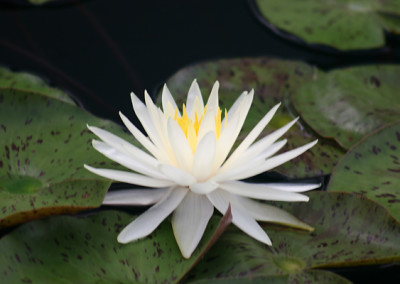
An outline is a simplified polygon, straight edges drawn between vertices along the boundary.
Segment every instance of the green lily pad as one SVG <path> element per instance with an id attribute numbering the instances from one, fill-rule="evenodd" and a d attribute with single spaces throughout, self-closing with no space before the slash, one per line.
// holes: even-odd
<path id="1" fill-rule="evenodd" d="M 36 93 L 47 96 L 59 99 L 61 101 L 75 105 L 75 103 L 67 93 L 59 89 L 50 86 L 41 78 L 35 75 L 29 73 L 23 72 L 14 72 L 4 67 L 0 67 L 0 90 L 13 90 L 26 91 L 32 93 Z"/>
<path id="2" fill-rule="evenodd" d="M 175 283 L 182 279 L 203 255 L 209 247 L 223 231 L 230 222 L 231 215 L 227 214 L 222 218 L 213 216 L 210 221 L 207 229 L 198 247 L 190 259 L 183 259 L 175 240 L 170 222 L 163 222 L 152 234 L 145 238 L 129 244 L 119 244 L 116 237 L 123 227 L 132 221 L 132 215 L 114 211 L 105 211 L 89 217 L 81 218 L 66 216 L 55 216 L 45 220 L 38 220 L 22 226 L 3 238 L 0 242 L 0 271 L 3 283 Z"/>
<path id="3" fill-rule="evenodd" d="M 353 266 L 395 262 L 400 260 L 400 224 L 383 208 L 374 202 L 353 194 L 333 192 L 311 192 L 309 203 L 275 203 L 315 228 L 311 233 L 285 227 L 264 224 L 264 228 L 271 238 L 273 245 L 269 247 L 262 244 L 242 233 L 234 227 L 230 226 L 198 265 L 191 272 L 188 277 L 193 282 L 212 279 L 264 279 L 265 283 L 274 282 L 277 278 L 284 277 L 290 282 L 304 283 L 308 280 L 315 284 L 319 278 L 318 283 L 346 283 L 344 279 L 320 268 Z"/>
<path id="4" fill-rule="evenodd" d="M 0 89 L 0 227 L 9 226 L 45 216 L 67 212 L 75 212 L 79 210 L 100 206 L 106 192 L 110 185 L 110 181 L 94 175 L 83 168 L 84 163 L 100 166 L 115 168 L 116 166 L 94 150 L 91 145 L 91 141 L 94 137 L 86 127 L 86 123 L 106 128 L 117 135 L 129 137 L 114 123 L 96 118 L 80 108 L 48 96 L 16 89 Z"/>
<path id="5" fill-rule="evenodd" d="M 361 194 L 383 206 L 399 221 L 400 221 L 400 142 L 400 123 L 396 123 L 383 128 L 367 137 L 349 151 L 343 159 L 339 163 L 333 173 L 327 189 L 331 191 L 336 191 L 351 192 Z"/>
<path id="6" fill-rule="evenodd" d="M 301 62 L 280 60 L 260 57 L 261 58 L 246 58 L 211 61 L 190 66 L 183 69 L 172 76 L 167 82 L 168 87 L 179 105 L 185 102 L 188 90 L 194 78 L 196 77 L 203 95 L 207 99 L 215 80 L 220 81 L 220 89 L 219 94 L 221 107 L 229 108 L 239 95 L 244 91 L 254 88 L 255 92 L 254 100 L 238 141 L 242 140 L 245 136 L 267 112 L 271 108 L 277 103 L 282 102 L 282 106 L 278 110 L 275 116 L 259 137 L 262 137 L 291 121 L 296 115 L 291 105 L 290 97 L 295 90 L 303 84 L 310 81 L 320 73 L 316 68 Z M 301 177 L 314 177 L 329 174 L 344 151 L 332 143 L 321 138 L 317 145 L 299 157 L 273 170 L 290 177 L 294 178 Z M 283 151 L 298 147 L 318 138 L 313 132 L 305 128 L 302 122 L 298 122 L 283 136 L 289 140 Z"/>
<path id="7" fill-rule="evenodd" d="M 330 1 L 308 0 L 304 1 L 288 0 L 275 1 L 273 0 L 255 0 L 257 12 L 255 13 L 260 13 L 264 23 L 275 31 L 277 29 L 295 36 L 309 44 L 315 44 L 329 46 L 339 50 L 347 51 L 361 49 L 374 49 L 383 47 L 385 44 L 385 31 L 397 34 L 400 34 L 400 28 L 395 24 L 400 22 L 400 3 L 396 0 L 381 1 L 377 0 L 334 0 Z"/>
<path id="8" fill-rule="evenodd" d="M 325 74 L 319 74 L 316 80 L 299 88 L 292 99 L 295 107 L 307 124 L 324 137 L 332 137 L 347 150 L 363 137 L 386 124 L 400 119 L 400 102 L 399 98 L 400 82 L 400 66 L 384 65 L 372 65 L 335 70 Z"/>

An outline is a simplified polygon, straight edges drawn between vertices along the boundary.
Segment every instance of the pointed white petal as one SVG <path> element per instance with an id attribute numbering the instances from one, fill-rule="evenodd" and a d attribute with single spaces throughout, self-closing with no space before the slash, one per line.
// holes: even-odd
<path id="1" fill-rule="evenodd" d="M 320 187 L 322 185 L 320 184 L 310 184 L 292 183 L 265 183 L 266 186 L 270 188 L 277 189 L 282 191 L 293 192 L 304 192 L 312 190 Z"/>
<path id="2" fill-rule="evenodd" d="M 213 86 L 209 97 L 207 103 L 207 112 L 209 111 L 214 112 L 216 113 L 218 109 L 219 105 L 218 92 L 219 87 L 219 83 L 220 82 L 216 81 Z"/>
<path id="3" fill-rule="evenodd" d="M 228 111 L 228 122 L 232 116 L 235 112 L 236 114 L 237 109 L 242 103 L 242 102 L 248 94 L 247 90 L 246 92 L 245 90 L 236 100 Z M 226 118 L 225 117 L 221 124 L 224 124 Z"/>
<path id="4" fill-rule="evenodd" d="M 160 188 L 156 189 L 133 189 L 127 190 L 111 191 L 107 192 L 102 204 L 105 205 L 150 205 L 155 203 L 161 200 L 169 190 L 168 188 Z"/>
<path id="5" fill-rule="evenodd" d="M 163 149 L 163 145 L 161 141 L 157 131 L 153 123 L 147 107 L 146 106 L 134 93 L 131 93 L 131 98 L 133 107 L 137 117 L 141 123 L 146 132 L 150 139 L 158 148 Z"/>
<path id="6" fill-rule="evenodd" d="M 118 242 L 123 243 L 127 243 L 145 237 L 154 231 L 162 221 L 172 213 L 182 201 L 188 190 L 183 188 L 174 188 L 170 189 L 170 193 L 165 195 L 163 199 L 150 208 L 132 222 L 122 230 L 118 236 Z"/>
<path id="7" fill-rule="evenodd" d="M 252 159 L 257 156 L 262 152 L 269 147 L 278 139 L 285 133 L 287 132 L 290 127 L 291 127 L 297 122 L 298 118 L 296 118 L 284 126 L 275 131 L 259 140 L 256 142 L 245 151 L 240 158 L 235 161 L 234 160 L 234 164 L 242 163 Z"/>
<path id="8" fill-rule="evenodd" d="M 272 169 L 296 157 L 300 155 L 315 145 L 318 141 L 319 140 L 314 141 L 302 146 L 289 151 L 270 158 L 265 161 L 263 165 L 257 168 L 254 168 L 250 170 L 245 173 L 240 174 L 235 178 L 239 180 L 243 179 L 257 175 L 261 173 Z"/>
<path id="9" fill-rule="evenodd" d="M 255 141 L 262 131 L 270 121 L 274 115 L 281 104 L 282 103 L 279 103 L 272 108 L 257 124 L 251 131 L 247 136 L 235 150 L 229 158 L 224 165 L 226 168 L 233 161 L 238 157 Z"/>
<path id="10" fill-rule="evenodd" d="M 239 125 L 241 118 L 239 114 L 233 117 L 227 125 L 223 132 L 221 133 L 216 145 L 216 153 L 213 167 L 213 171 L 215 171 L 219 168 L 226 158 L 230 151 L 239 133 L 242 126 L 243 125 Z"/>
<path id="11" fill-rule="evenodd" d="M 207 194 L 213 191 L 218 188 L 218 183 L 211 181 L 207 181 L 205 182 L 197 183 L 190 185 L 189 186 L 190 190 L 195 193 L 198 194 L 202 195 L 203 194 Z"/>
<path id="12" fill-rule="evenodd" d="M 239 181 L 232 181 L 228 182 L 224 182 L 219 184 L 219 188 L 228 192 L 238 195 L 262 200 L 281 201 L 286 201 L 297 202 L 308 201 L 309 197 L 300 193 L 284 191 L 269 187 L 265 184 L 248 183 Z"/>
<path id="13" fill-rule="evenodd" d="M 186 258 L 190 257 L 197 246 L 203 235 L 209 221 L 213 213 L 213 206 L 205 195 L 199 195 L 189 192 L 173 213 L 172 221 L 172 225 L 175 237 L 182 254 Z"/>
<path id="14" fill-rule="evenodd" d="M 195 178 L 189 173 L 183 170 L 169 165 L 163 164 L 162 163 L 159 167 L 160 171 L 171 180 L 175 183 L 182 186 L 188 186 L 197 182 Z"/>
<path id="15" fill-rule="evenodd" d="M 128 129 L 138 142 L 146 148 L 146 150 L 150 152 L 154 157 L 159 158 L 160 156 L 160 152 L 156 147 L 150 140 L 150 139 L 143 134 L 133 123 L 131 123 L 129 119 L 120 112 L 119 114 L 123 122 Z"/>
<path id="16" fill-rule="evenodd" d="M 219 169 L 217 173 L 211 180 L 220 181 L 239 180 L 241 176 L 245 175 L 249 172 L 251 172 L 255 169 L 264 165 L 265 159 L 273 155 L 277 152 L 286 144 L 287 140 L 285 138 L 284 140 L 277 142 L 273 144 L 263 152 L 249 161 L 244 153 L 239 159 L 237 159 L 233 166 L 227 167 L 223 166 Z"/>
<path id="17" fill-rule="evenodd" d="M 174 185 L 174 181 L 167 180 L 157 179 L 142 175 L 124 171 L 110 169 L 106 169 L 94 168 L 85 164 L 84 167 L 93 173 L 106 178 L 117 181 L 122 182 L 143 186 L 150 187 L 158 188 L 162 187 L 166 187 Z"/>
<path id="18" fill-rule="evenodd" d="M 166 84 L 165 83 L 162 92 L 162 104 L 164 113 L 166 113 L 168 108 L 168 103 L 170 103 L 173 109 L 173 110 L 178 109 L 178 108 L 175 101 L 172 96 Z M 180 118 L 180 114 L 178 110 L 178 114 Z"/>
<path id="19" fill-rule="evenodd" d="M 196 79 L 192 82 L 192 83 L 188 93 L 186 105 L 186 110 L 189 118 L 193 119 L 194 118 L 194 114 L 196 111 L 201 114 L 204 113 L 204 104 L 201 92 Z"/>
<path id="20" fill-rule="evenodd" d="M 193 162 L 192 173 L 198 181 L 202 181 L 208 178 L 211 173 L 216 151 L 216 138 L 214 132 L 208 132 L 199 142 L 195 153 Z"/>
<path id="21" fill-rule="evenodd" d="M 286 211 L 271 205 L 261 203 L 247 198 L 241 197 L 236 197 L 241 206 L 253 217 L 258 221 L 269 222 L 281 224 L 310 231 L 315 230 L 311 226 L 301 221 L 290 213 Z"/>
<path id="22" fill-rule="evenodd" d="M 155 159 L 151 157 L 154 160 L 148 160 L 146 156 L 140 158 L 144 159 L 135 159 L 128 155 L 117 150 L 106 143 L 95 140 L 93 140 L 92 144 L 94 148 L 108 158 L 120 164 L 121 165 L 139 173 L 157 178 L 166 179 L 164 175 L 159 172 L 157 167 L 159 163 Z M 136 158 L 140 156 L 139 154 Z"/>
<path id="23" fill-rule="evenodd" d="M 190 171 L 193 165 L 193 153 L 188 141 L 185 135 L 180 127 L 176 121 L 170 118 L 169 117 L 167 125 L 168 129 L 168 134 L 173 153 L 177 162 L 178 166 L 182 169 Z"/>
<path id="24" fill-rule="evenodd" d="M 272 245 L 271 241 L 268 236 L 265 232 L 250 214 L 240 206 L 238 206 L 238 203 L 234 196 L 226 192 L 220 190 L 216 190 L 206 196 L 217 209 L 221 214 L 225 214 L 226 210 L 228 209 L 229 203 L 231 204 L 232 222 L 234 224 L 240 229 L 247 234 L 253 238 L 263 243 L 268 245 Z"/>
<path id="25" fill-rule="evenodd" d="M 206 134 L 213 131 L 215 136 L 215 129 L 216 131 L 215 124 L 215 117 L 217 113 L 216 110 L 209 110 L 208 105 L 207 107 L 207 111 L 204 116 L 201 122 L 199 129 L 197 138 L 198 140 L 196 141 L 201 141 L 202 139 Z"/>

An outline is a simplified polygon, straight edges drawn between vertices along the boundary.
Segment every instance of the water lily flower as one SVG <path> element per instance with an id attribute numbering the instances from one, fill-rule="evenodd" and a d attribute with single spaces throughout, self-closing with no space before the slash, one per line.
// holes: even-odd
<path id="1" fill-rule="evenodd" d="M 218 94 L 219 82 L 215 83 L 205 106 L 198 84 L 195 79 L 189 90 L 186 103 L 180 112 L 168 88 L 165 84 L 162 93 L 162 109 L 156 106 L 149 95 L 145 91 L 145 104 L 132 93 L 131 97 L 134 110 L 148 136 L 146 136 L 120 112 L 120 117 L 130 132 L 146 151 L 139 148 L 109 132 L 93 126 L 87 127 L 103 141 L 93 140 L 93 147 L 105 156 L 130 170 L 126 171 L 97 168 L 85 165 L 86 169 L 98 175 L 117 181 L 142 186 L 150 189 L 135 189 L 109 192 L 106 196 L 103 204 L 116 205 L 154 205 L 138 217 L 121 231 L 118 237 L 119 243 L 128 243 L 145 237 L 152 233 L 164 219 L 172 213 L 172 225 L 175 238 L 183 256 L 189 258 L 201 239 L 215 208 L 223 214 L 231 207 L 232 223 L 253 238 L 267 245 L 271 245 L 271 239 L 256 221 L 274 222 L 310 230 L 311 227 L 290 214 L 278 208 L 253 200 L 296 201 L 308 201 L 308 197 L 300 193 L 317 188 L 319 184 L 264 183 L 260 184 L 250 183 L 240 181 L 272 169 L 298 156 L 316 144 L 317 140 L 287 152 L 275 155 L 286 144 L 286 139 L 277 141 L 288 129 L 296 123 L 296 119 L 266 136 L 256 140 L 277 110 L 280 104 L 273 107 L 257 124 L 240 143 L 236 149 L 232 149 L 244 123 L 252 102 L 254 91 L 243 92 L 227 112 L 219 109 Z"/>

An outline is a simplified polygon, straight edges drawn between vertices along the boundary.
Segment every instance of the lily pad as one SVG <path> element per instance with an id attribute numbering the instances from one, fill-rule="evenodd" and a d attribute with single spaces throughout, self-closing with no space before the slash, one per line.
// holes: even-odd
<path id="1" fill-rule="evenodd" d="M 292 99 L 295 107 L 307 124 L 324 137 L 332 137 L 347 150 L 363 137 L 386 124 L 400 119 L 400 102 L 399 98 L 400 82 L 400 66 L 388 65 L 372 65 L 335 70 L 325 74 L 319 74 L 314 81 L 299 88 Z"/>
<path id="2" fill-rule="evenodd" d="M 229 223 L 231 215 L 227 215 L 222 218 L 214 216 L 210 221 L 207 229 L 198 247 L 190 259 L 186 259 L 182 257 L 173 235 L 171 224 L 164 221 L 152 234 L 145 238 L 129 244 L 119 244 L 116 237 L 123 227 L 132 221 L 132 215 L 114 211 L 105 211 L 89 217 L 81 218 L 66 216 L 57 216 L 44 220 L 38 220 L 22 226 L 2 239 L 0 243 L 0 271 L 3 283 L 175 283 L 181 280 L 196 263 Z"/>
<path id="3" fill-rule="evenodd" d="M 114 123 L 96 118 L 80 108 L 45 95 L 14 89 L 0 89 L 0 227 L 7 226 L 58 213 L 71 212 L 100 206 L 106 192 L 110 185 L 109 181 L 94 175 L 83 168 L 84 163 L 115 168 L 116 166 L 94 150 L 91 145 L 91 141 L 94 137 L 86 127 L 86 123 L 106 128 L 119 135 L 130 137 L 123 132 L 121 128 Z"/>
<path id="4" fill-rule="evenodd" d="M 333 173 L 327 189 L 331 191 L 337 191 L 352 192 L 361 194 L 383 206 L 400 222 L 400 137 L 400 123 L 396 123 L 383 128 L 367 137 L 349 151 L 343 159 L 339 163 Z"/>
<path id="5" fill-rule="evenodd" d="M 400 29 L 394 25 L 400 21 L 400 3 L 396 0 L 381 1 L 379 0 L 336 0 L 329 1 L 309 0 L 304 1 L 288 0 L 275 1 L 273 0 L 254 0 L 256 4 L 257 14 L 259 13 L 263 23 L 279 34 L 283 32 L 289 33 L 291 37 L 296 36 L 306 43 L 311 44 L 323 45 L 344 51 L 364 49 L 376 49 L 385 46 L 385 32 L 400 34 Z"/>
<path id="6" fill-rule="evenodd" d="M 23 72 L 13 72 L 7 68 L 3 67 L 0 67 L 0 90 L 13 90 L 26 91 L 32 93 L 36 93 L 47 96 L 59 99 L 61 101 L 75 105 L 75 103 L 67 93 L 59 89 L 50 86 L 41 78 L 35 75 L 29 73 Z"/>
<path id="7" fill-rule="evenodd" d="M 253 103 L 238 141 L 242 140 L 265 114 L 277 103 L 282 102 L 282 105 L 270 123 L 259 137 L 264 136 L 291 121 L 296 115 L 291 105 L 290 97 L 295 90 L 303 84 L 310 81 L 320 73 L 316 68 L 301 62 L 280 60 L 261 57 L 255 58 L 230 59 L 205 62 L 187 67 L 174 74 L 167 82 L 168 87 L 179 105 L 184 103 L 193 78 L 197 78 L 203 96 L 207 98 L 212 86 L 217 79 L 220 83 L 220 89 L 219 94 L 221 107 L 229 108 L 239 95 L 244 91 L 254 88 L 255 94 Z M 278 172 L 292 178 L 314 177 L 329 174 L 344 151 L 332 143 L 320 139 L 317 145 L 299 157 L 275 169 Z M 288 142 L 283 151 L 298 147 L 318 138 L 313 132 L 305 128 L 301 120 L 284 135 Z"/>
<path id="8" fill-rule="evenodd" d="M 329 272 L 321 270 L 321 268 L 351 266 L 395 262 L 400 260 L 400 224 L 383 208 L 374 202 L 353 194 L 333 192 L 311 192 L 309 203 L 275 203 L 314 227 L 315 231 L 311 233 L 285 227 L 268 225 L 263 226 L 272 239 L 272 247 L 268 247 L 241 233 L 235 227 L 230 226 L 204 258 L 191 272 L 188 277 L 192 282 L 218 279 L 222 280 L 251 279 L 262 278 L 267 284 L 269 280 L 274 284 L 280 276 L 290 282 L 303 283 L 310 279 L 312 283 L 348 283 L 344 279 Z"/>

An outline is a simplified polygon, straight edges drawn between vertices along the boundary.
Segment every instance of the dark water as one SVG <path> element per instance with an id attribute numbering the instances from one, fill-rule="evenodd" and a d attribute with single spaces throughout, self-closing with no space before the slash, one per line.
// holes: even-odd
<path id="1" fill-rule="evenodd" d="M 211 59 L 252 56 L 265 56 L 306 61 L 326 70 L 343 66 L 373 63 L 400 63 L 400 39 L 389 37 L 387 46 L 380 50 L 368 52 L 337 53 L 305 46 L 289 40 L 281 38 L 263 26 L 252 13 L 249 2 L 245 1 L 220 0 L 188 1 L 180 0 L 162 1 L 150 0 L 144 1 L 104 0 L 82 1 L 63 1 L 58 5 L 47 5 L 38 8 L 16 4 L 24 1 L 10 1 L 0 0 L 0 64 L 17 71 L 29 71 L 45 78 L 53 85 L 65 89 L 78 99 L 87 109 L 99 116 L 119 122 L 118 109 L 127 114 L 132 113 L 129 96 L 130 90 L 141 96 L 145 88 L 152 93 L 171 75 L 187 65 Z M 334 271 L 356 282 L 374 282 L 380 279 L 400 282 L 396 267 L 390 266 L 377 266 L 358 269 L 342 269 Z"/>

